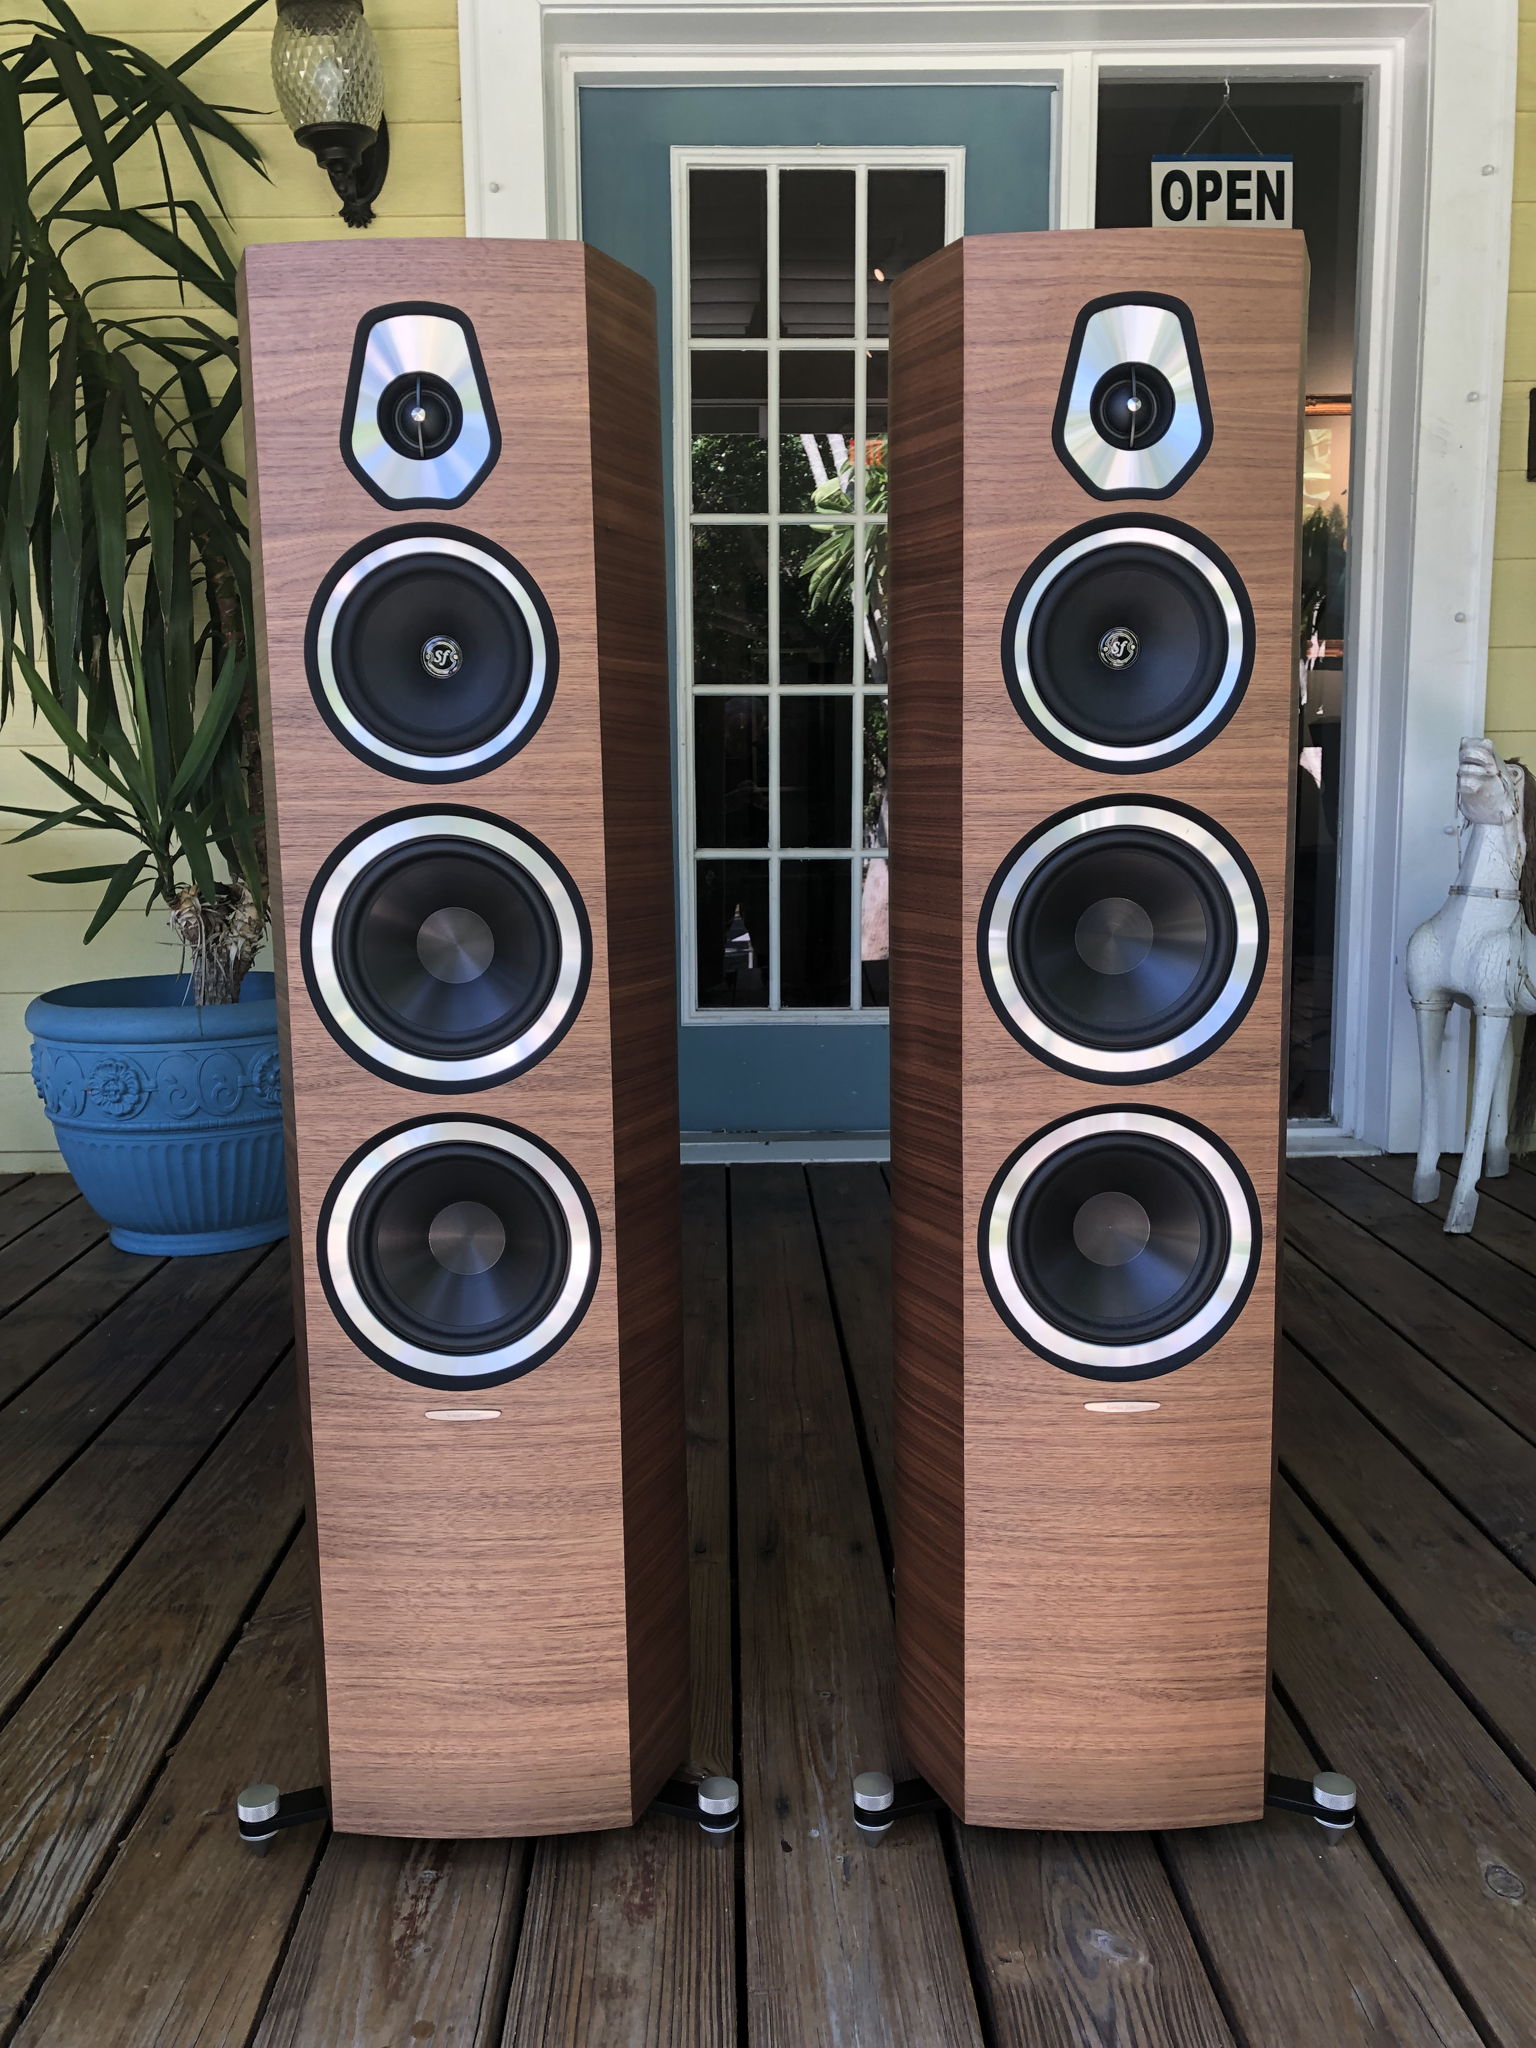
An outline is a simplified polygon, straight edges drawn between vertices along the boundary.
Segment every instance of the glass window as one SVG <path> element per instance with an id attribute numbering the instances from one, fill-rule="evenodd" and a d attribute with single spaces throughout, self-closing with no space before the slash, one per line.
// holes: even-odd
<path id="1" fill-rule="evenodd" d="M 1349 580 L 1350 466 L 1362 164 L 1363 89 L 1358 83 L 1238 81 L 1225 108 L 1220 80 L 1109 81 L 1100 87 L 1096 223 L 1102 228 L 1151 224 L 1150 157 L 1184 152 L 1198 134 L 1203 155 L 1290 155 L 1294 163 L 1293 221 L 1306 235 L 1310 266 L 1306 415 L 1303 448 L 1301 681 L 1296 708 L 1295 765 L 1297 812 L 1293 881 L 1289 1114 L 1296 1119 L 1327 1119 L 1332 1103 L 1334 982 L 1344 711 L 1349 682 L 1345 623 Z"/>
<path id="2" fill-rule="evenodd" d="M 689 622 L 688 851 L 693 880 L 694 1002 L 700 1012 L 743 1009 L 788 1015 L 885 1010 L 888 1001 L 885 489 L 888 298 L 893 277 L 943 244 L 947 203 L 944 171 L 886 160 L 870 163 L 689 171 L 687 218 L 692 332 L 683 339 L 691 436 L 687 513 L 692 529 L 682 613 Z"/>

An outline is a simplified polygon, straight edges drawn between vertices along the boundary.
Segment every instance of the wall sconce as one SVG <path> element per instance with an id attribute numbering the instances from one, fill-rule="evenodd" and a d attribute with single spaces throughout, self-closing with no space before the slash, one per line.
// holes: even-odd
<path id="1" fill-rule="evenodd" d="M 381 191 L 388 168 L 388 134 L 383 112 L 383 79 L 379 53 L 359 0 L 278 0 L 278 17 L 272 44 L 272 75 L 280 107 L 299 144 L 314 153 L 342 201 L 340 216 L 350 227 L 367 227 L 375 219 L 371 203 Z"/>

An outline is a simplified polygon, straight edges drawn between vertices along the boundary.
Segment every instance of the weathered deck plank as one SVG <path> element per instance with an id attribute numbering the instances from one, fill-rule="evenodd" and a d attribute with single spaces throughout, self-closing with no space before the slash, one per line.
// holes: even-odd
<path id="1" fill-rule="evenodd" d="M 648 1817 L 632 1830 L 542 1840 L 530 1847 L 533 1859 L 503 2048 L 535 2048 L 547 2041 L 579 2048 L 725 2048 L 736 2036 L 734 1902 L 737 1843 L 713 1841 L 684 1821 Z M 730 1595 L 729 1288 L 725 1170 L 715 1167 L 687 1177 L 684 1195 L 684 1269 L 688 1276 L 684 1338 L 688 1442 L 692 1672 L 691 1761 L 702 1772 L 734 1773 Z"/>
<path id="2" fill-rule="evenodd" d="M 324 1839 L 316 1829 L 280 1833 L 259 1862 L 238 1842 L 233 1800 L 242 1783 L 267 1777 L 289 1787 L 313 1784 L 318 1768 L 308 1556 L 296 1544 L 284 1562 L 152 1791 L 133 1829 L 97 1888 L 86 1913 L 17 2036 L 17 2048 L 198 2048 L 249 2040 Z"/>
<path id="3" fill-rule="evenodd" d="M 6 1176 L 7 1184 L 0 1193 L 0 1246 L 5 1246 L 43 1220 L 69 1204 L 80 1200 L 72 1178 L 66 1173 Z"/>
<path id="4" fill-rule="evenodd" d="M 186 1261 L 168 1261 L 122 1302 L 106 1327 L 98 1323 L 43 1371 L 6 1409 L 0 1438 L 0 1528 L 4 1525 L 101 1430 L 267 1254 L 263 1248 Z"/>
<path id="5" fill-rule="evenodd" d="M 1272 1646 L 1277 1681 L 1329 1768 L 1345 1770 L 1360 1783 L 1363 1828 L 1463 1995 L 1472 2001 L 1486 2038 L 1504 2048 L 1527 2048 L 1536 2037 L 1536 1923 L 1528 1899 L 1536 1883 L 1536 1792 L 1289 1487 L 1282 1485 L 1277 1499 Z"/>
<path id="6" fill-rule="evenodd" d="M 299 1496 L 292 1388 L 285 1382 L 262 1395 L 186 1488 L 97 1606 L 89 1620 L 24 1701 L 7 1727 L 0 1767 L 0 2039 L 5 2034 L 83 1904 L 193 1703 L 212 1676 L 296 1525 Z"/>
<path id="7" fill-rule="evenodd" d="M 42 1283 L 4 1317 L 5 1343 L 0 1348 L 0 1404 L 8 1401 L 27 1386 L 79 1338 L 111 1314 L 159 1269 L 161 1262 L 122 1252 L 103 1236 L 51 1278 Z"/>
<path id="8" fill-rule="evenodd" d="M 125 1407 L 0 1540 L 0 1712 L 4 1712 L 67 1638 L 68 1632 L 279 1361 L 291 1339 L 285 1256 L 280 1252 L 263 1263 L 214 1316 Z"/>
<path id="9" fill-rule="evenodd" d="M 980 2044 L 980 2031 L 938 1825 L 921 1815 L 874 1848 L 858 1836 L 851 1817 L 851 1778 L 861 1767 L 900 1767 L 895 1748 L 892 1619 L 804 1177 L 799 1168 L 767 1165 L 731 1175 L 748 2027 L 755 2048 L 888 2048 L 889 2043 Z"/>
<path id="10" fill-rule="evenodd" d="M 1365 1409 L 1376 1426 L 1412 1456 L 1457 1503 L 1464 1513 L 1525 1570 L 1536 1569 L 1536 1447 L 1408 1340 L 1386 1326 L 1332 1278 L 1292 1247 L 1286 1259 L 1285 1326 L 1287 1336 Z"/>

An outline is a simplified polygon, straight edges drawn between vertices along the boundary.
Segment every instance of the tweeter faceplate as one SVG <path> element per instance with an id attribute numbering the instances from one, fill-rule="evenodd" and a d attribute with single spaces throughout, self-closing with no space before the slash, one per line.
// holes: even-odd
<path id="1" fill-rule="evenodd" d="M 318 1233 L 318 1267 L 330 1304 L 353 1341 L 379 1365 L 403 1378 L 435 1387 L 490 1386 L 531 1371 L 568 1341 L 591 1301 L 599 1266 L 599 1224 L 590 1197 L 569 1163 L 530 1134 L 490 1118 L 467 1116 L 424 1118 L 386 1131 L 360 1148 L 338 1174 L 323 1203 Z"/>
<path id="2" fill-rule="evenodd" d="M 1238 1026 L 1258 990 L 1267 957 L 1267 920 L 1258 880 L 1244 852 L 1207 817 L 1170 799 L 1142 798 L 1120 803 L 1087 802 L 1047 820 L 1014 848 L 986 893 L 977 931 L 980 972 L 992 1006 L 1013 1035 L 1051 1065 L 1087 1081 L 1130 1083 L 1166 1077 L 1208 1056 Z"/>
<path id="3" fill-rule="evenodd" d="M 991 1301 L 1018 1338 L 1047 1361 L 1075 1374 L 1098 1379 L 1141 1379 L 1168 1373 L 1207 1351 L 1236 1319 L 1257 1277 L 1261 1236 L 1256 1196 L 1239 1162 L 1211 1132 L 1173 1112 L 1138 1108 L 1071 1114 L 1037 1132 L 1002 1165 L 981 1208 L 977 1250 Z"/>
<path id="4" fill-rule="evenodd" d="M 451 307 L 413 302 L 378 307 L 358 323 L 341 429 L 341 450 L 348 469 L 378 502 L 395 509 L 457 506 L 466 501 L 493 467 L 500 450 L 499 430 L 476 337 L 468 317 Z"/>
<path id="5" fill-rule="evenodd" d="M 1181 300 L 1143 293 L 1096 299 L 1079 312 L 1069 350 L 1052 431 L 1057 455 L 1087 491 L 1099 498 L 1165 498 L 1180 488 L 1203 459 L 1212 442 L 1212 421 L 1193 318 Z"/>
<path id="6" fill-rule="evenodd" d="M 388 816 L 342 841 L 317 875 L 306 906 L 300 942 L 305 975 L 317 1012 L 340 1045 L 372 1072 L 409 1088 L 448 1091 L 474 1091 L 511 1078 L 541 1060 L 571 1027 L 587 990 L 591 960 L 591 932 L 578 892 L 563 866 L 537 840 L 488 814 L 456 806 L 429 806 Z"/>

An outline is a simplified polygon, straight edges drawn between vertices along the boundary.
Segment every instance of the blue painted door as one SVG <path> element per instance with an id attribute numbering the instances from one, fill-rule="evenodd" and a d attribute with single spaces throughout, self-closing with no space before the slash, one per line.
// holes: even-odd
<path id="1" fill-rule="evenodd" d="M 884 560 L 886 339 L 890 280 L 956 233 L 1021 230 L 1048 225 L 1051 119 L 1048 88 L 982 85 L 834 87 L 584 88 L 580 99 L 582 234 L 655 285 L 661 339 L 674 679 L 674 794 L 679 882 L 680 1074 L 685 1132 L 881 1132 L 888 1126 Z"/>

